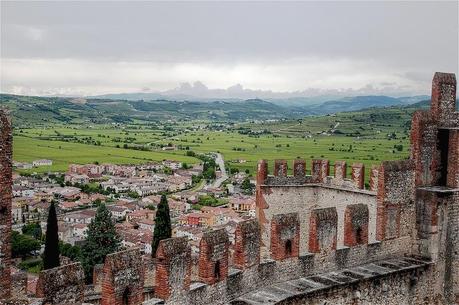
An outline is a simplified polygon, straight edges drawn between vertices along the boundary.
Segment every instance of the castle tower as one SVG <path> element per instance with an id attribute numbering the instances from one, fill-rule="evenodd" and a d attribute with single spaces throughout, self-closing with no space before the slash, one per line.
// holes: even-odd
<path id="1" fill-rule="evenodd" d="M 444 287 L 437 287 L 442 290 L 448 304 L 459 303 L 459 163 L 459 113 L 456 107 L 456 78 L 454 74 L 436 72 L 432 84 L 431 111 L 418 111 L 413 115 L 411 135 L 411 157 L 414 163 L 416 175 L 416 217 L 418 245 L 420 254 L 435 261 L 437 270 L 444 276 Z"/>
<path id="2" fill-rule="evenodd" d="M 12 194 L 12 138 L 11 123 L 5 110 L 0 109 L 0 300 L 9 298 L 11 295 L 11 277 L 10 273 L 11 249 L 11 216 Z"/>

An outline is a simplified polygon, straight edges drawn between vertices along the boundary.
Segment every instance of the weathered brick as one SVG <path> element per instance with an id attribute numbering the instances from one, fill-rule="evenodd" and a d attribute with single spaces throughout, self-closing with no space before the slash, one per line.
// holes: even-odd
<path id="1" fill-rule="evenodd" d="M 228 259 L 229 251 L 229 240 L 225 229 L 220 229 L 204 233 L 199 246 L 199 277 L 201 281 L 207 284 L 214 284 L 227 278 L 228 274 L 229 258 Z"/>
<path id="2" fill-rule="evenodd" d="M 255 265 L 259 264 L 260 260 L 260 228 L 258 222 L 254 219 L 252 220 L 248 220 L 238 223 L 236 229 L 235 233 L 234 256 L 233 263 L 235 267 L 241 269 L 245 269 Z"/>
<path id="3" fill-rule="evenodd" d="M 12 198 L 12 137 L 11 122 L 8 114 L 6 110 L 0 108 L 0 299 L 5 299 L 11 297 L 11 272 L 10 268 L 11 260 L 11 234 L 12 208 L 11 204 Z"/>
<path id="4" fill-rule="evenodd" d="M 186 237 L 181 237 L 177 238 L 171 238 L 160 241 L 156 256 L 156 281 L 155 294 L 162 299 L 166 299 L 178 297 L 187 293 L 189 289 L 191 280 L 191 250 Z"/>
<path id="5" fill-rule="evenodd" d="M 282 260 L 293 257 L 298 257 L 299 253 L 299 248 L 300 230 L 299 223 L 298 214 L 294 213 L 287 214 L 282 214 L 276 215 L 272 218 L 271 223 L 271 257 L 276 260 Z"/>

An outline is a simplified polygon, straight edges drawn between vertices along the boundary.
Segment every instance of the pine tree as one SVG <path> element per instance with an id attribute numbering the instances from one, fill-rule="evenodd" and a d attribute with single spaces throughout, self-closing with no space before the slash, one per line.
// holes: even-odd
<path id="1" fill-rule="evenodd" d="M 58 227 L 57 216 L 54 202 L 52 202 L 50 206 L 47 221 L 47 225 L 45 245 L 43 264 L 45 270 L 57 267 L 60 265 L 59 256 L 59 250 Z"/>
<path id="2" fill-rule="evenodd" d="M 82 248 L 81 259 L 85 272 L 87 282 L 92 282 L 92 275 L 95 264 L 102 264 L 108 254 L 119 251 L 121 246 L 121 241 L 116 231 L 111 212 L 107 208 L 104 203 L 98 207 L 95 217 L 91 222 L 88 227 L 86 242 Z"/>
<path id="3" fill-rule="evenodd" d="M 160 240 L 166 239 L 171 237 L 172 233 L 171 225 L 170 212 L 166 196 L 162 194 L 160 202 L 158 206 L 156 214 L 154 231 L 152 243 L 152 256 L 155 257 L 156 255 L 156 251 L 158 247 Z"/>

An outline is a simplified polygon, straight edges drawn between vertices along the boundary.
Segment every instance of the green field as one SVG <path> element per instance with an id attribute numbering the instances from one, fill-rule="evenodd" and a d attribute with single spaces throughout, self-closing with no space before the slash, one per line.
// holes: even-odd
<path id="1" fill-rule="evenodd" d="M 294 121 L 270 124 L 272 133 L 258 135 L 240 134 L 240 128 L 249 128 L 253 130 L 266 129 L 266 124 L 246 124 L 221 127 L 224 131 L 214 130 L 208 126 L 200 130 L 190 130 L 191 126 L 206 125 L 202 121 L 191 124 L 169 124 L 165 126 L 135 125 L 118 126 L 108 125 L 83 126 L 79 125 L 57 125 L 44 128 L 16 129 L 14 139 L 14 160 L 19 161 L 30 161 L 41 158 L 53 159 L 54 163 L 51 168 L 41 167 L 32 171 L 65 171 L 69 163 L 95 163 L 135 164 L 170 159 L 186 162 L 190 164 L 197 163 L 197 159 L 185 156 L 187 149 L 199 153 L 218 152 L 222 153 L 228 165 L 243 170 L 248 169 L 253 175 L 258 159 L 268 159 L 272 168 L 274 159 L 285 159 L 289 161 L 299 157 L 305 159 L 326 158 L 332 160 L 346 160 L 350 164 L 354 162 L 363 162 L 369 171 L 371 164 L 377 164 L 384 160 L 399 159 L 408 157 L 408 145 L 407 129 L 400 126 L 393 126 L 383 131 L 379 130 L 363 136 L 327 135 L 316 134 L 328 130 L 328 126 L 336 125 L 336 121 L 330 121 L 330 117 L 322 117 L 325 122 L 318 123 L 316 118 L 301 122 L 301 131 L 292 129 L 298 129 L 298 122 Z M 173 151 L 162 151 L 160 145 L 174 144 L 181 149 Z M 280 124 L 290 132 L 286 133 L 278 128 Z M 316 128 L 309 128 L 306 124 L 316 124 Z M 394 130 L 393 139 L 386 136 Z M 135 147 L 149 151 L 131 149 Z M 130 149 L 123 149 L 126 144 Z M 236 162 L 243 159 L 244 163 Z"/>
<path id="2" fill-rule="evenodd" d="M 28 171 L 33 172 L 66 171 L 69 164 L 74 163 L 83 164 L 99 162 L 100 163 L 129 164 L 136 164 L 145 163 L 151 161 L 161 161 L 166 159 L 170 159 L 190 163 L 188 164 L 198 163 L 197 159 L 185 156 L 183 152 L 170 152 L 166 153 L 154 151 L 140 151 L 104 146 L 98 146 L 50 140 L 43 140 L 21 136 L 14 136 L 13 151 L 13 157 L 15 161 L 28 162 L 38 159 L 49 159 L 53 160 L 53 165 L 49 167 L 39 167 Z"/>

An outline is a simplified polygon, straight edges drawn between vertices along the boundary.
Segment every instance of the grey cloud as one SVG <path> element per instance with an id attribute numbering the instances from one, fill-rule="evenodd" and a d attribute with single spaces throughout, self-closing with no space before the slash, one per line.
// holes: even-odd
<path id="1" fill-rule="evenodd" d="M 152 63 L 163 68 L 159 71 L 170 70 L 183 64 L 208 65 L 225 70 L 219 78 L 223 80 L 213 85 L 221 88 L 230 85 L 222 82 L 231 67 L 246 64 L 257 66 L 259 71 L 275 62 L 283 62 L 286 70 L 295 71 L 297 59 L 312 58 L 318 62 L 336 62 L 347 61 L 355 65 L 350 76 L 358 78 L 362 65 L 384 67 L 373 71 L 375 82 L 380 79 L 378 86 L 393 88 L 382 83 L 391 81 L 387 79 L 389 74 L 407 82 L 397 86 L 423 86 L 435 71 L 458 72 L 458 3 L 454 1 L 420 2 L 412 1 L 362 2 L 108 2 L 17 2 L 1 1 L 1 44 L 2 62 L 11 59 L 26 60 L 37 59 L 51 62 L 68 59 L 93 63 L 95 67 L 113 63 Z M 184 74 L 180 71 L 163 81 L 170 88 L 183 81 L 192 82 L 202 79 L 206 85 L 215 75 L 183 79 Z M 233 83 L 279 90 L 268 86 L 272 80 L 279 81 L 274 73 L 269 79 L 259 83 L 237 80 Z M 2 79 L 2 90 L 18 86 L 27 86 L 14 78 Z M 285 82 L 301 83 L 301 75 L 285 72 Z M 146 76 L 136 87 L 157 89 L 154 82 L 148 83 Z M 328 64 L 316 78 L 335 73 L 332 65 Z M 291 86 L 305 91 L 311 76 L 307 76 L 301 89 L 299 85 Z M 27 85 L 42 85 L 46 78 L 35 82 L 31 77 Z M 350 85 L 353 90 L 359 90 L 364 84 L 360 81 Z M 115 76 L 113 91 L 120 90 L 115 87 L 122 76 Z M 74 86 L 93 90 L 84 83 L 75 83 Z M 343 91 L 347 84 L 343 81 L 335 84 Z M 235 94 L 243 89 L 235 87 L 228 90 Z M 7 71 L 2 78 L 9 77 L 15 71 Z M 101 84 L 107 89 L 110 85 L 101 80 Z M 134 83 L 121 89 L 135 88 Z M 51 81 L 45 88 L 53 88 Z"/>

